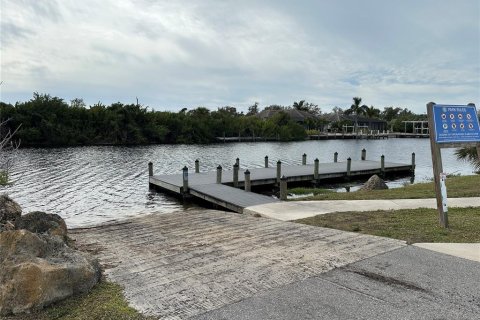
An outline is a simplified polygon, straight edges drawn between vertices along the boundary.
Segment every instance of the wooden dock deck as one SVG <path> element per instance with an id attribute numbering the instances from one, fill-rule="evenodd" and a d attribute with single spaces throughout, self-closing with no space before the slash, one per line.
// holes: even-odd
<path id="1" fill-rule="evenodd" d="M 159 175 L 150 175 L 149 184 L 154 187 L 180 195 L 189 195 L 209 202 L 236 212 L 242 213 L 244 208 L 255 205 L 278 202 L 276 198 L 242 190 L 245 184 L 245 170 L 239 168 L 238 177 L 238 188 L 234 187 L 233 170 L 222 170 L 222 182 L 216 184 L 217 172 L 188 173 L 188 191 L 184 192 L 183 187 L 183 174 Z M 281 166 L 281 175 L 286 177 L 287 182 L 315 182 L 324 179 L 347 178 L 347 162 L 319 163 L 318 179 L 314 180 L 314 164 Z M 275 185 L 277 181 L 277 168 L 273 167 L 249 169 L 251 186 Z M 380 161 L 359 160 L 351 162 L 350 178 L 365 176 L 382 173 Z M 384 174 L 406 174 L 411 172 L 412 164 L 384 162 Z"/>

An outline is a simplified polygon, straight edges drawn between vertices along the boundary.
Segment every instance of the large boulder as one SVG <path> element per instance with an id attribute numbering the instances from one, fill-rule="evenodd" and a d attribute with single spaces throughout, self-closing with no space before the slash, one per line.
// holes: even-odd
<path id="1" fill-rule="evenodd" d="M 373 175 L 373 176 L 369 178 L 369 180 L 359 189 L 365 191 L 373 190 L 377 190 L 388 189 L 388 187 L 384 181 L 377 175 Z"/>
<path id="2" fill-rule="evenodd" d="M 37 233 L 45 233 L 51 235 L 56 235 L 66 239 L 67 233 L 67 228 L 66 224 L 62 218 L 58 215 L 54 214 L 48 214 L 43 212 L 35 211 L 36 212 L 31 212 L 22 216 L 20 220 L 17 224 L 17 229 L 25 229 L 32 232 Z"/>
<path id="3" fill-rule="evenodd" d="M 24 229 L 0 232 L 0 315 L 14 314 L 33 311 L 77 293 L 88 292 L 98 281 L 101 274 L 98 261 L 87 254 L 73 249 L 66 245 L 62 237 L 54 236 L 47 234 L 37 234 Z"/>
<path id="4" fill-rule="evenodd" d="M 0 231 L 12 229 L 17 227 L 17 223 L 20 221 L 22 210 L 20 206 L 8 196 L 3 193 L 0 197 Z"/>

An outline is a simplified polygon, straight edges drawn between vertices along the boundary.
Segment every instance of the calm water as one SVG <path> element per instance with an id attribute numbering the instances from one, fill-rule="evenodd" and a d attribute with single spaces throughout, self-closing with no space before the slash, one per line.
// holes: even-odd
<path id="1" fill-rule="evenodd" d="M 355 160 L 360 159 L 361 149 L 366 148 L 368 160 L 379 159 L 383 153 L 386 157 L 386 161 L 410 163 L 412 151 L 416 153 L 416 182 L 432 179 L 429 139 L 391 139 L 389 140 L 338 140 L 283 143 L 243 143 L 204 145 L 167 145 L 132 147 L 91 147 L 44 149 L 23 149 L 17 151 L 12 177 L 15 183 L 1 189 L 19 202 L 25 212 L 39 210 L 58 214 L 65 218 L 69 227 L 86 226 L 135 215 L 171 212 L 184 207 L 178 200 L 162 194 L 149 191 L 147 165 L 149 161 L 153 161 L 155 173 L 180 173 L 184 164 L 193 170 L 195 159 L 200 159 L 200 171 L 213 170 L 219 165 L 230 170 L 235 160 L 239 156 L 242 168 L 262 167 L 264 163 L 264 156 L 268 154 L 272 167 L 278 159 L 287 164 L 301 164 L 301 154 L 307 153 L 310 164 L 316 156 L 321 162 L 331 162 L 335 151 L 339 152 L 339 161 L 344 161 L 349 157 Z M 453 155 L 454 149 L 446 149 L 442 151 L 445 172 L 466 175 L 473 173 L 473 168 L 466 163 L 457 161 Z M 400 185 L 409 179 L 390 182 L 391 186 Z"/>

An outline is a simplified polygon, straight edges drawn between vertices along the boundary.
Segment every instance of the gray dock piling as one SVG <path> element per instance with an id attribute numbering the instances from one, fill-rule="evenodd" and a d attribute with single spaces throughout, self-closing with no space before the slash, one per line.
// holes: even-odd
<path id="1" fill-rule="evenodd" d="M 282 164 L 280 160 L 277 161 L 276 179 L 277 183 L 280 183 L 281 175 L 281 164 Z"/>
<path id="2" fill-rule="evenodd" d="M 415 153 L 413 152 L 411 156 L 411 168 L 412 174 L 415 170 L 415 165 L 416 167 L 415 160 Z"/>
<path id="3" fill-rule="evenodd" d="M 335 163 L 338 162 L 338 152 L 335 152 L 334 155 L 334 161 Z"/>
<path id="4" fill-rule="evenodd" d="M 347 160 L 347 177 L 350 177 L 351 175 L 351 163 L 352 161 L 350 157 Z"/>
<path id="5" fill-rule="evenodd" d="M 269 156 L 265 156 L 265 168 L 268 168 L 269 165 L 268 160 L 269 162 L 268 157 Z"/>
<path id="6" fill-rule="evenodd" d="M 195 173 L 199 173 L 199 161 L 197 158 L 195 161 Z"/>
<path id="7" fill-rule="evenodd" d="M 153 164 L 154 163 L 150 162 L 148 164 L 148 170 L 150 178 L 152 175 L 153 177 Z"/>
<path id="8" fill-rule="evenodd" d="M 366 149 L 364 149 L 366 148 L 362 149 L 361 154 L 361 159 L 362 161 L 366 160 Z"/>
<path id="9" fill-rule="evenodd" d="M 381 169 L 380 169 L 382 177 L 386 176 L 385 175 L 385 156 L 383 155 L 381 155 Z"/>
<path id="10" fill-rule="evenodd" d="M 245 180 L 244 186 L 244 190 L 248 192 L 252 191 L 251 190 L 251 184 L 250 175 L 250 171 L 247 169 L 244 173 L 244 182 Z"/>
<path id="11" fill-rule="evenodd" d="M 222 167 L 220 164 L 217 168 L 216 182 L 217 184 L 221 184 L 222 178 Z"/>
<path id="12" fill-rule="evenodd" d="M 304 153 L 302 156 L 302 165 L 306 165 L 307 157 L 308 156 Z"/>
<path id="13" fill-rule="evenodd" d="M 183 174 L 183 192 L 185 195 L 188 191 L 188 169 L 185 165 L 183 169 L 182 168 Z"/>
<path id="14" fill-rule="evenodd" d="M 238 187 L 239 170 L 239 166 L 236 162 L 236 164 L 234 164 L 233 169 L 233 183 L 234 187 Z"/>
<path id="15" fill-rule="evenodd" d="M 284 201 L 287 200 L 287 178 L 284 176 L 282 176 L 280 180 L 280 200 Z"/>
<path id="16" fill-rule="evenodd" d="M 318 180 L 319 174 L 319 160 L 317 157 L 314 161 L 314 179 L 317 180 Z"/>
<path id="17" fill-rule="evenodd" d="M 240 160 L 237 156 L 236 160 L 236 164 L 239 168 L 240 166 Z"/>

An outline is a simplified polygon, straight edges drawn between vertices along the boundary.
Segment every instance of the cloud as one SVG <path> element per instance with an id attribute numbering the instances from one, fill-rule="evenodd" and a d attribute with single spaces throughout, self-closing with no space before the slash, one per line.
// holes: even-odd
<path id="1" fill-rule="evenodd" d="M 325 109 L 335 106 L 349 106 L 353 96 L 361 96 L 367 104 L 379 107 L 394 105 L 406 106 L 422 113 L 427 101 L 464 103 L 480 101 L 480 4 L 476 1 L 415 1 L 387 2 L 378 0 L 292 3 L 288 1 L 170 1 L 92 0 L 32 1 L 4 0 L 2 4 L 2 100 L 13 102 L 28 99 L 33 91 L 46 92 L 67 99 L 82 97 L 87 103 L 120 101 L 131 102 L 138 96 L 141 102 L 157 109 L 203 106 L 212 107 L 234 105 L 243 111 L 257 100 L 263 106 L 270 104 L 290 104 L 301 99 L 315 102 Z"/>

